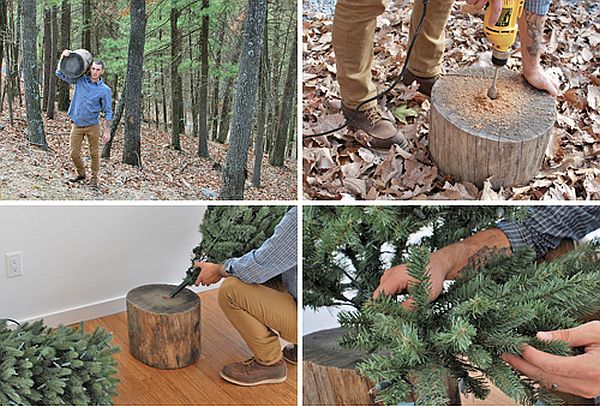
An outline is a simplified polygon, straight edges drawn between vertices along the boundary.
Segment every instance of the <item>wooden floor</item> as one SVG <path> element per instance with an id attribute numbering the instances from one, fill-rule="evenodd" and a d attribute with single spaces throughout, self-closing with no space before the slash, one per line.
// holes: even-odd
<path id="1" fill-rule="evenodd" d="M 288 380 L 282 384 L 266 385 L 255 387 L 242 387 L 228 383 L 220 378 L 219 373 L 224 364 L 248 359 L 252 355 L 241 337 L 229 322 L 217 304 L 217 290 L 200 293 L 201 305 L 201 323 L 202 335 L 201 358 L 191 366 L 177 370 L 162 370 L 149 367 L 135 359 L 129 352 L 129 347 L 126 312 L 121 313 L 85 322 L 85 331 L 92 331 L 97 326 L 102 327 L 113 333 L 113 344 L 120 346 L 121 350 L 117 355 L 120 382 L 117 387 L 118 395 L 114 400 L 115 404 L 195 404 L 260 404 L 297 405 L 297 366 L 288 364 Z"/>

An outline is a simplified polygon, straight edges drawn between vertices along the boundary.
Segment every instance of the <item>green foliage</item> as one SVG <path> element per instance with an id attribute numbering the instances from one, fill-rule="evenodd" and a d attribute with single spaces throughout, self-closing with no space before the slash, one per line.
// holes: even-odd
<path id="1" fill-rule="evenodd" d="M 193 249 L 192 265 L 187 271 L 184 281 L 189 285 L 195 283 L 200 271 L 194 268 L 194 261 L 206 261 L 218 263 L 223 263 L 226 259 L 239 257 L 261 246 L 263 242 L 273 234 L 275 227 L 280 221 L 288 209 L 286 206 L 209 206 L 206 211 L 204 218 L 200 226 L 200 231 L 202 238 L 200 244 Z"/>
<path id="2" fill-rule="evenodd" d="M 500 359 L 502 352 L 520 354 L 523 345 L 528 344 L 547 352 L 560 355 L 571 355 L 575 352 L 562 341 L 542 342 L 535 338 L 536 331 L 575 327 L 580 317 L 600 310 L 600 269 L 595 254 L 596 245 L 583 246 L 553 262 L 536 263 L 531 249 L 518 251 L 509 256 L 501 252 L 487 253 L 486 258 L 462 271 L 461 277 L 434 301 L 428 304 L 426 295 L 430 284 L 427 269 L 427 252 L 422 247 L 410 250 L 408 264 L 410 274 L 418 280 L 408 292 L 415 298 L 415 310 L 406 310 L 400 306 L 406 297 L 382 297 L 364 302 L 359 312 L 343 312 L 339 320 L 345 332 L 342 345 L 362 348 L 370 354 L 358 368 L 360 372 L 376 382 L 386 382 L 378 393 L 379 400 L 387 404 L 397 403 L 416 396 L 416 405 L 447 404 L 448 400 L 443 384 L 445 377 L 453 377 L 460 380 L 463 391 L 481 399 L 486 397 L 489 391 L 484 376 L 507 395 L 521 404 L 532 405 L 538 400 L 543 400 L 547 405 L 560 404 L 559 398 L 523 377 Z"/>
<path id="3" fill-rule="evenodd" d="M 303 231 L 304 304 L 311 308 L 336 305 L 350 305 L 358 309 L 373 293 L 383 272 L 391 266 L 405 262 L 409 252 L 409 236 L 428 226 L 432 233 L 421 240 L 421 244 L 432 251 L 462 239 L 481 229 L 491 226 L 500 218 L 515 218 L 524 215 L 525 209 L 513 207 L 461 207 L 424 206 L 419 208 L 379 206 L 362 207 L 356 206 L 312 206 L 304 208 Z"/>
<path id="4" fill-rule="evenodd" d="M 13 330 L 7 328 L 6 321 L 0 320 L 0 404 L 10 405 L 50 404 L 55 405 L 85 405 L 89 404 L 100 405 L 112 405 L 112 397 L 116 395 L 115 387 L 117 382 L 116 362 L 113 357 L 119 349 L 110 345 L 111 334 L 102 329 L 97 329 L 91 334 L 84 333 L 82 324 L 79 329 L 62 326 L 52 329 L 44 326 L 42 321 L 20 326 Z"/>

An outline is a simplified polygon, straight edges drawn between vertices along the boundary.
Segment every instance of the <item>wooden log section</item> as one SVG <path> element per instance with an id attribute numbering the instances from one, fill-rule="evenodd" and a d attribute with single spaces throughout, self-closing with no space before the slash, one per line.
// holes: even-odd
<path id="1" fill-rule="evenodd" d="M 126 296 L 130 351 L 135 358 L 150 366 L 163 369 L 171 369 L 182 368 L 195 362 L 200 355 L 201 341 L 200 316 L 200 298 L 190 290 L 185 289 L 174 298 L 170 298 L 170 292 L 176 287 L 169 285 L 146 285 L 131 290 Z"/>
<path id="2" fill-rule="evenodd" d="M 364 405 L 375 404 L 374 397 L 369 392 L 375 385 L 375 383 L 357 373 L 354 368 L 364 356 L 361 352 L 340 348 L 336 342 L 341 335 L 340 328 L 319 331 L 303 336 L 303 405 Z M 461 401 L 456 381 L 449 379 L 447 383 L 449 396 L 451 405 L 460 405 Z"/>
<path id="3" fill-rule="evenodd" d="M 520 74 L 504 68 L 500 70 L 497 85 L 498 99 L 492 100 L 487 97 L 487 91 L 492 82 L 493 68 L 466 68 L 444 76 L 437 81 L 432 90 L 430 119 L 429 142 L 432 159 L 443 174 L 450 175 L 460 181 L 469 181 L 481 188 L 485 180 L 490 178 L 493 187 L 520 185 L 528 183 L 540 170 L 556 119 L 555 102 L 551 96 L 530 86 Z"/>

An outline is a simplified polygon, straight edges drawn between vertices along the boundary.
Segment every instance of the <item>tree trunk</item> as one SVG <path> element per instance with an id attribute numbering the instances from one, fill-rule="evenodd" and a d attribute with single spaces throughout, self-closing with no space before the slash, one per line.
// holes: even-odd
<path id="1" fill-rule="evenodd" d="M 182 81 L 178 70 L 181 60 L 181 41 L 179 31 L 177 26 L 179 11 L 175 6 L 172 6 L 170 13 L 171 39 L 171 94 L 172 116 L 171 147 L 176 150 L 181 150 L 180 139 L 180 135 L 183 129 L 183 115 L 182 92 Z"/>
<path id="2" fill-rule="evenodd" d="M 92 9 L 91 0 L 82 0 L 82 17 L 83 21 L 82 38 L 81 43 L 83 48 L 94 54 L 91 48 L 91 39 L 92 17 Z"/>
<path id="3" fill-rule="evenodd" d="M 70 47 L 71 14 L 71 10 L 69 0 L 62 0 L 61 11 L 60 47 L 60 52 L 65 49 L 69 49 Z M 58 81 L 58 107 L 59 111 L 68 111 L 70 102 L 69 91 L 69 86 L 66 82 L 62 81 Z"/>
<path id="4" fill-rule="evenodd" d="M 43 53 L 42 57 L 43 65 L 43 76 L 42 99 L 42 110 L 47 111 L 49 89 L 50 75 L 54 76 L 52 71 L 51 62 L 52 32 L 51 8 L 47 6 L 44 6 L 43 15 Z"/>
<path id="5" fill-rule="evenodd" d="M 226 142 L 229 131 L 231 116 L 230 112 L 232 99 L 233 99 L 233 89 L 234 77 L 229 77 L 226 83 L 225 90 L 225 95 L 223 101 L 223 105 L 221 109 L 221 113 L 220 117 L 218 137 L 217 138 L 217 142 L 223 144 Z"/>
<path id="6" fill-rule="evenodd" d="M 5 46 L 4 45 L 5 41 L 7 41 L 8 32 L 7 15 L 7 6 L 5 0 L 0 0 L 0 35 L 1 33 L 0 42 L 0 67 L 2 67 Z M 0 95 L 3 95 L 2 80 L 2 75 L 0 75 Z M 2 96 L 0 99 L 0 114 L 3 110 L 3 103 L 4 99 Z M 6 71 L 8 77 L 8 68 L 4 71 Z M 8 67 L 8 60 L 7 65 Z"/>
<path id="7" fill-rule="evenodd" d="M 47 113 L 47 119 L 54 119 L 57 77 L 53 72 L 57 65 L 57 43 L 58 37 L 58 7 L 53 5 L 50 13 L 51 21 L 51 29 L 50 54 L 46 56 L 50 61 L 49 79 L 48 86 Z"/>
<path id="8" fill-rule="evenodd" d="M 209 69 L 208 52 L 209 16 L 205 14 L 202 20 L 201 41 L 200 45 L 201 51 L 201 76 L 199 96 L 199 133 L 198 156 L 201 157 L 209 158 L 208 143 L 207 116 L 208 102 L 208 73 Z M 209 0 L 203 0 L 202 9 L 206 10 L 209 6 Z"/>
<path id="9" fill-rule="evenodd" d="M 110 138 L 108 142 L 103 146 L 101 156 L 104 159 L 110 159 L 112 145 L 114 138 L 122 117 L 125 105 L 125 96 L 127 88 L 127 84 L 125 81 L 123 90 L 115 111 L 111 125 L 110 134 Z"/>
<path id="10" fill-rule="evenodd" d="M 449 175 L 460 181 L 468 181 L 482 188 L 486 179 L 491 178 L 492 187 L 504 187 L 526 183 L 539 172 L 556 118 L 555 100 L 548 94 L 534 89 L 526 83 L 519 73 L 503 69 L 498 80 L 498 99 L 493 101 L 486 97 L 491 75 L 490 69 L 470 68 L 445 76 L 438 81 L 432 90 L 429 142 L 432 157 L 442 174 Z"/>
<path id="11" fill-rule="evenodd" d="M 27 129 L 27 134 L 29 142 L 42 147 L 45 151 L 47 147 L 40 105 L 39 80 L 37 72 L 37 48 L 36 39 L 37 35 L 36 14 L 36 0 L 22 0 L 22 16 L 21 20 L 22 28 L 23 62 L 23 74 L 25 93 L 26 110 L 28 126 Z"/>
<path id="12" fill-rule="evenodd" d="M 266 85 L 268 81 L 268 71 L 267 67 L 268 53 L 268 42 L 267 27 L 265 27 L 264 34 L 263 51 L 261 55 L 261 61 L 259 71 L 259 90 L 258 92 L 259 106 L 254 153 L 254 163 L 252 181 L 252 187 L 260 187 L 261 170 L 264 153 L 264 139 L 266 115 L 267 114 L 266 103 L 267 96 Z"/>
<path id="13" fill-rule="evenodd" d="M 296 46 L 296 41 L 294 41 L 291 51 L 288 67 L 286 83 L 281 106 L 279 118 L 277 125 L 277 130 L 273 152 L 270 156 L 270 163 L 275 166 L 283 166 L 285 155 L 285 149 L 287 141 L 290 117 L 295 109 L 293 104 L 297 81 L 296 68 L 297 59 Z"/>
<path id="14" fill-rule="evenodd" d="M 218 73 L 215 77 L 213 90 L 211 95 L 212 99 L 210 113 L 212 116 L 212 124 L 210 129 L 211 133 L 211 139 L 214 140 L 218 138 L 218 134 L 219 100 L 221 100 L 219 92 L 220 76 Z M 221 66 L 221 61 L 224 45 L 225 29 L 226 25 L 224 20 L 219 24 L 218 45 L 218 51 L 215 60 L 214 69 L 218 72 Z M 223 17 L 223 18 L 227 18 L 225 12 Z"/>
<path id="15" fill-rule="evenodd" d="M 194 73 L 193 65 L 196 59 L 195 59 L 193 51 L 192 39 L 192 35 L 188 35 L 188 47 L 190 60 L 190 64 L 191 68 L 189 73 L 190 93 L 191 106 L 192 118 L 192 130 L 193 136 L 197 136 L 199 133 L 199 125 L 198 96 L 196 76 Z M 189 23 L 191 27 L 193 24 L 194 18 L 192 10 L 190 8 L 189 15 Z"/>
<path id="16" fill-rule="evenodd" d="M 249 0 L 247 14 L 244 27 L 244 41 L 240 64 L 232 123 L 232 131 L 225 166 L 223 172 L 223 180 L 220 198 L 230 200 L 243 199 L 248 147 L 252 127 L 258 82 L 258 74 L 267 7 L 267 0 Z"/>
<path id="17" fill-rule="evenodd" d="M 145 0 L 130 0 L 131 25 L 130 38 L 128 53 L 128 64 L 126 80 L 126 90 L 124 95 L 125 101 L 125 124 L 123 158 L 123 162 L 132 165 L 137 166 L 141 168 L 141 144 L 140 139 L 142 82 L 146 21 Z"/>

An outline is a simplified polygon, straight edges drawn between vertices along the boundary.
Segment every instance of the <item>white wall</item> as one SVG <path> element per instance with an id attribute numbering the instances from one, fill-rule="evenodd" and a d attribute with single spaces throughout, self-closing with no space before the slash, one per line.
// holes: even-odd
<path id="1" fill-rule="evenodd" d="M 179 284 L 190 263 L 191 250 L 201 239 L 198 229 L 205 210 L 203 206 L 0 206 L 0 318 L 9 317 L 22 321 L 44 317 L 49 325 L 71 323 L 125 310 L 124 298 L 128 291 L 138 286 L 153 283 Z M 24 276 L 7 279 L 4 254 L 22 250 Z"/>

